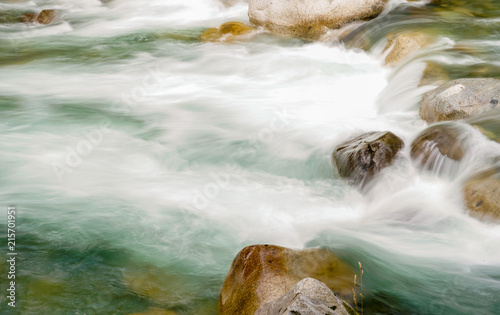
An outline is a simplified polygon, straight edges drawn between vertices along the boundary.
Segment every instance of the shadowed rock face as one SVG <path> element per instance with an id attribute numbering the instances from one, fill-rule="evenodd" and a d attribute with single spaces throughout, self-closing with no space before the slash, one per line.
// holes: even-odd
<path id="1" fill-rule="evenodd" d="M 391 165 L 392 161 L 396 155 L 404 146 L 403 140 L 398 137 L 391 132 L 370 132 L 348 141 L 338 146 L 332 156 L 341 177 L 348 179 L 351 183 L 356 184 L 365 185 L 377 174 L 384 168 Z"/>
<path id="2" fill-rule="evenodd" d="M 420 107 L 420 117 L 430 124 L 435 122 L 457 120 L 468 118 L 482 113 L 488 111 L 497 107 L 500 99 L 500 80 L 494 79 L 459 79 L 447 83 L 423 95 Z"/>
<path id="3" fill-rule="evenodd" d="M 471 216 L 478 218 L 485 221 L 494 221 L 500 224 L 500 167 L 496 167 L 485 172 L 481 173 L 466 181 L 463 187 L 463 192 L 466 205 L 470 212 Z"/>
<path id="4" fill-rule="evenodd" d="M 289 36 L 296 37 L 308 40 L 314 40 L 318 39 L 330 29 L 336 29 L 354 21 L 367 20 L 375 17 L 383 11 L 387 0 L 317 0 L 313 1 L 293 0 L 249 0 L 249 13 L 250 22 L 258 26 L 262 26 L 274 33 Z"/>
<path id="5" fill-rule="evenodd" d="M 347 297 L 350 293 L 354 274 L 353 270 L 341 261 L 330 251 L 323 249 L 294 250 L 272 245 L 254 245 L 242 249 L 235 258 L 227 275 L 219 299 L 219 314 L 223 315 L 236 314 L 254 314 L 257 309 L 265 303 L 281 297 L 294 287 L 301 280 L 308 277 L 317 279 L 327 285 L 330 289 Z"/>
<path id="6" fill-rule="evenodd" d="M 422 167 L 428 169 L 432 169 L 446 158 L 456 161 L 461 161 L 465 153 L 462 141 L 463 141 L 463 128 L 449 123 L 445 124 L 434 125 L 425 129 L 414 139 L 411 145 L 411 150 L 410 154 L 412 159 Z"/>

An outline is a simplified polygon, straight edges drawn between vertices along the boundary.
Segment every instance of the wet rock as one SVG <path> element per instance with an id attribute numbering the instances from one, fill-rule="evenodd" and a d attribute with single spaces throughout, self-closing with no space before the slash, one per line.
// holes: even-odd
<path id="1" fill-rule="evenodd" d="M 54 10 L 43 10 L 38 13 L 34 12 L 25 13 L 21 18 L 21 22 L 28 23 L 37 23 L 46 25 L 51 24 L 56 21 L 57 16 L 57 12 Z"/>
<path id="2" fill-rule="evenodd" d="M 299 282 L 289 291 L 282 297 L 267 303 L 260 307 L 255 313 L 255 315 L 277 315 L 284 314 L 288 315 L 297 314 L 320 315 L 347 315 L 351 314 L 346 309 L 345 305 L 353 311 L 353 308 L 335 295 L 324 283 L 312 278 L 305 278 Z"/>
<path id="3" fill-rule="evenodd" d="M 296 37 L 308 40 L 317 40 L 330 29 L 337 29 L 349 23 L 362 20 L 368 20 L 374 18 L 382 12 L 386 4 L 387 0 L 353 0 L 349 1 L 339 0 L 319 0 L 315 1 L 289 0 L 249 0 L 249 13 L 250 22 L 258 26 L 262 26 L 274 33 L 282 35 Z"/>
<path id="4" fill-rule="evenodd" d="M 496 167 L 477 175 L 465 182 L 463 187 L 463 191 L 465 202 L 472 216 L 485 221 L 491 221 L 500 222 L 500 167 Z"/>
<path id="5" fill-rule="evenodd" d="M 420 117 L 430 124 L 436 122 L 441 121 L 458 120 L 468 118 L 496 108 L 500 99 L 500 80 L 496 79 L 459 79 L 447 83 L 425 94 L 421 102 L 420 109 Z"/>
<path id="6" fill-rule="evenodd" d="M 444 84 L 449 80 L 449 76 L 446 70 L 438 64 L 432 61 L 428 61 L 418 86 L 433 85 L 440 85 Z"/>
<path id="7" fill-rule="evenodd" d="M 352 269 L 340 260 L 331 252 L 325 249 L 317 249 L 295 250 L 272 245 L 254 245 L 242 249 L 235 258 L 227 275 L 219 297 L 219 314 L 254 314 L 259 307 L 268 302 L 281 297 L 294 287 L 301 280 L 310 276 L 323 282 L 331 289 L 343 297 L 349 296 L 351 291 L 354 273 Z"/>
<path id="8" fill-rule="evenodd" d="M 388 42 L 384 50 L 386 51 L 390 49 L 388 54 L 385 59 L 385 64 L 390 66 L 394 66 L 398 64 L 405 59 L 409 57 L 415 53 L 423 47 L 429 45 L 432 41 L 431 37 L 423 33 L 417 32 L 411 32 L 409 33 L 398 34 L 396 35 L 391 33 L 388 37 Z"/>
<path id="9" fill-rule="evenodd" d="M 459 161 L 463 158 L 465 150 L 463 146 L 463 141 L 464 137 L 463 130 L 461 126 L 449 123 L 443 123 L 434 125 L 427 128 L 418 135 L 413 141 L 411 145 L 411 150 L 410 154 L 413 161 L 414 161 L 422 167 L 430 170 L 443 163 L 446 159 L 450 159 L 454 161 Z"/>
<path id="10" fill-rule="evenodd" d="M 243 23 L 239 22 L 228 22 L 223 24 L 218 28 L 210 28 L 206 30 L 201 34 L 200 39 L 203 41 L 230 41 L 242 38 L 246 35 L 247 36 L 255 31 L 256 29 Z"/>
<path id="11" fill-rule="evenodd" d="M 384 168 L 391 165 L 392 161 L 396 155 L 404 146 L 403 140 L 398 137 L 391 132 L 370 132 L 348 141 L 338 146 L 333 153 L 332 157 L 341 177 L 347 179 L 354 184 L 366 185 L 370 180 Z"/>

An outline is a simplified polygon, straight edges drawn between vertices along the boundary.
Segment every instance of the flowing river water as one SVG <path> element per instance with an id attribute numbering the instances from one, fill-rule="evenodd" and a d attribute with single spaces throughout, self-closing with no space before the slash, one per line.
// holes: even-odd
<path id="1" fill-rule="evenodd" d="M 365 314 L 500 314 L 500 226 L 470 218 L 462 200 L 461 185 L 468 176 L 487 166 L 489 159 L 500 155 L 500 146 L 469 126 L 468 154 L 454 165 L 439 165 L 430 173 L 416 168 L 409 157 L 409 143 L 428 125 L 418 117 L 420 97 L 435 86 L 418 86 L 426 61 L 432 60 L 446 69 L 449 77 L 500 77 L 500 3 L 496 1 L 464 1 L 464 6 L 429 6 L 424 2 L 391 1 L 382 16 L 362 26 L 346 44 L 331 40 L 314 43 L 276 37 L 263 31 L 252 39 L 223 43 L 206 43 L 197 39 L 204 30 L 232 20 L 248 23 L 248 2 L 242 1 L 230 6 L 216 0 L 171 0 L 131 1 L 36 0 L 0 2 L 2 13 L 53 8 L 60 12 L 59 22 L 47 26 L 17 23 L 0 23 L 0 205 L 17 207 L 17 308 L 6 307 L 7 269 L 5 254 L 1 259 L 1 314 L 129 314 L 157 308 L 184 314 L 216 314 L 219 290 L 235 254 L 247 244 L 267 243 L 296 248 L 326 246 L 351 265 L 364 264 Z M 383 171 L 368 191 L 362 193 L 339 178 L 330 158 L 335 146 L 363 132 L 389 130 L 402 137 L 407 145 L 392 167 Z M 439 40 L 397 67 L 383 66 L 386 34 L 399 30 L 425 30 Z M 7 228 L 6 214 L 0 222 L 3 237 Z M 361 42 L 368 46 L 367 51 L 356 48 Z M 498 114 L 492 124 L 500 123 Z"/>

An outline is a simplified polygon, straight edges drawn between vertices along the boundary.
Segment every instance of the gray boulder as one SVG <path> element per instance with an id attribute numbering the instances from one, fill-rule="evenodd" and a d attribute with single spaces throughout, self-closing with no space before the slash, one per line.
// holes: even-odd
<path id="1" fill-rule="evenodd" d="M 312 278 L 306 278 L 298 282 L 295 286 L 282 297 L 271 301 L 260 307 L 255 313 L 255 315 L 294 315 L 298 314 L 311 315 L 348 315 L 356 312 L 345 302 L 334 294 L 324 283 Z M 351 312 L 347 311 L 346 306 Z"/>
<path id="2" fill-rule="evenodd" d="M 387 131 L 385 132 L 370 132 L 348 141 L 338 146 L 332 155 L 333 160 L 337 167 L 340 176 L 347 179 L 354 184 L 359 184 L 363 187 L 377 174 L 384 168 L 390 165 L 395 156 L 404 146 L 404 141 L 391 132 Z"/>
<path id="3" fill-rule="evenodd" d="M 370 19 L 375 17 L 382 12 L 386 4 L 387 0 L 315 0 L 311 1 L 297 0 L 250 0 L 248 13 L 251 23 L 265 28 L 275 33 L 287 36 L 297 37 L 308 40 L 316 40 L 330 29 L 337 29 L 351 22 Z"/>
<path id="4" fill-rule="evenodd" d="M 465 119 L 482 113 L 497 107 L 500 99 L 500 80 L 489 78 L 485 79 L 480 78 L 476 79 L 460 79 L 449 82 L 423 95 L 420 107 L 420 117 L 430 124 L 439 121 L 447 121 Z"/>

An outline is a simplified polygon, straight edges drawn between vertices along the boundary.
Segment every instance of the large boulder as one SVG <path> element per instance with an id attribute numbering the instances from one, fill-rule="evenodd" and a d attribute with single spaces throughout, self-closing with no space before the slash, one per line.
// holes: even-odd
<path id="1" fill-rule="evenodd" d="M 275 33 L 287 36 L 297 37 L 308 40 L 314 40 L 318 39 L 330 29 L 336 29 L 354 21 L 367 20 L 375 17 L 382 12 L 388 0 L 316 0 L 312 1 L 296 0 L 250 0 L 248 13 L 251 23 L 265 28 Z"/>
<path id="2" fill-rule="evenodd" d="M 431 91 L 424 94 L 420 107 L 420 117 L 430 124 L 435 122 L 457 120 L 468 118 L 490 110 L 497 107 L 500 99 L 500 80 L 489 78 L 487 79 L 481 78 L 475 79 L 460 79 L 449 82 Z"/>
<path id="3" fill-rule="evenodd" d="M 432 38 L 428 35 L 420 32 L 406 32 L 408 33 L 394 34 L 388 34 L 388 42 L 384 50 L 389 52 L 385 59 L 385 64 L 390 66 L 394 66 L 400 63 L 414 54 L 419 50 L 424 47 L 428 45 L 432 42 Z"/>
<path id="4" fill-rule="evenodd" d="M 332 155 L 333 160 L 337 167 L 340 176 L 347 179 L 354 184 L 359 184 L 363 187 L 377 174 L 383 169 L 391 164 L 396 155 L 404 146 L 404 141 L 391 132 L 387 131 L 385 132 L 369 132 L 346 142 L 338 146 Z"/>
<path id="5" fill-rule="evenodd" d="M 331 289 L 345 298 L 349 296 L 353 285 L 354 272 L 349 266 L 342 262 L 331 252 L 325 249 L 317 249 L 295 250 L 272 245 L 254 245 L 242 249 L 235 258 L 225 279 L 219 298 L 219 315 L 248 314 L 254 314 L 257 309 L 266 303 L 281 297 L 289 291 L 301 280 L 308 277 L 317 279 L 324 283 Z"/>
<path id="6" fill-rule="evenodd" d="M 451 123 L 443 123 L 430 126 L 423 131 L 415 138 L 411 144 L 411 151 L 410 153 L 412 160 L 422 167 L 431 170 L 443 165 L 447 161 L 451 160 L 456 161 L 461 161 L 465 153 L 465 149 L 463 146 L 463 141 L 465 137 L 464 131 L 464 127 L 460 125 Z"/>
<path id="7" fill-rule="evenodd" d="M 500 167 L 496 167 L 479 174 L 466 181 L 463 187 L 464 198 L 471 215 L 482 220 L 500 222 Z"/>
<path id="8" fill-rule="evenodd" d="M 267 303 L 260 307 L 255 313 L 255 315 L 290 315 L 297 314 L 320 315 L 348 315 L 355 313 L 354 309 L 333 293 L 324 283 L 312 278 L 305 278 L 298 283 L 282 297 Z M 346 308 L 352 312 L 350 314 Z"/>

